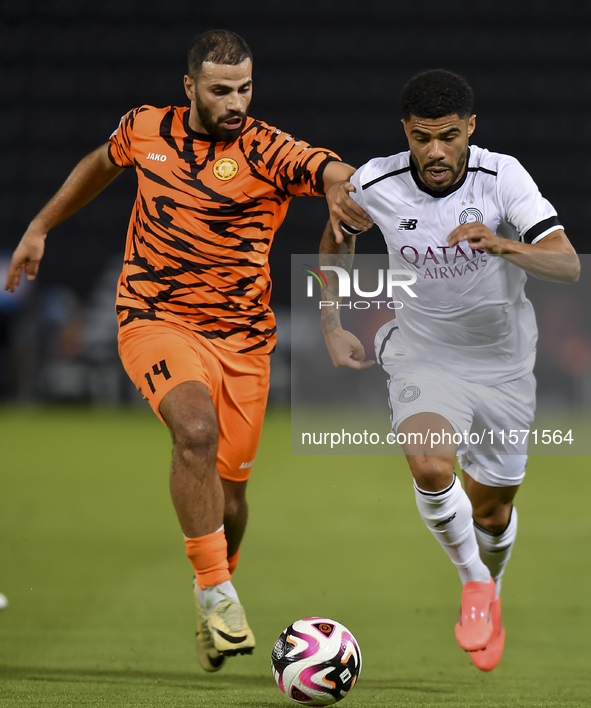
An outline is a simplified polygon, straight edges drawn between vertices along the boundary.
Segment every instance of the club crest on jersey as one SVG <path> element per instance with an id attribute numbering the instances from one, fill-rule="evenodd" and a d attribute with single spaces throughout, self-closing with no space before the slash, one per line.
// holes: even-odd
<path id="1" fill-rule="evenodd" d="M 225 157 L 218 160 L 214 163 L 213 168 L 214 175 L 219 179 L 223 181 L 231 180 L 238 172 L 238 163 L 232 158 Z"/>
<path id="2" fill-rule="evenodd" d="M 462 224 L 478 222 L 484 223 L 484 218 L 482 213 L 478 208 L 468 207 L 461 212 L 459 216 L 459 223 Z"/>

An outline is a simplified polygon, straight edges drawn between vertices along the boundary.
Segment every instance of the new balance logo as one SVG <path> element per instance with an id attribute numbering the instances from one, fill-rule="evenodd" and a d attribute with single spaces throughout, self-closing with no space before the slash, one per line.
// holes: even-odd
<path id="1" fill-rule="evenodd" d="M 398 230 L 415 230 L 419 219 L 402 219 L 399 225 Z"/>
<path id="2" fill-rule="evenodd" d="M 166 161 L 167 157 L 166 155 L 151 153 L 150 152 L 147 156 L 148 161 L 149 160 L 154 160 L 162 162 Z"/>

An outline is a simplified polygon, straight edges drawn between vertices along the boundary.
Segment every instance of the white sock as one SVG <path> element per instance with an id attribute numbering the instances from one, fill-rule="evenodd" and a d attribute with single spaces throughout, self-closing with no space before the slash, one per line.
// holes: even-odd
<path id="1" fill-rule="evenodd" d="M 497 534 L 491 532 L 479 526 L 474 520 L 474 528 L 476 537 L 480 551 L 480 557 L 488 568 L 496 584 L 496 597 L 499 596 L 501 588 L 501 580 L 507 563 L 511 555 L 512 548 L 516 538 L 518 522 L 517 511 L 513 506 L 511 513 L 509 522 L 505 530 Z"/>
<path id="2" fill-rule="evenodd" d="M 420 514 L 427 526 L 457 567 L 463 584 L 471 581 L 488 582 L 491 573 L 481 559 L 474 529 L 471 503 L 455 473 L 453 483 L 447 488 L 439 492 L 429 492 L 422 490 L 414 483 L 416 501 Z"/>
<path id="3" fill-rule="evenodd" d="M 197 586 L 197 594 L 199 602 L 206 609 L 208 613 L 211 612 L 214 607 L 226 598 L 226 596 L 238 601 L 238 596 L 230 580 L 228 580 L 219 584 L 207 587 L 203 590 Z"/>

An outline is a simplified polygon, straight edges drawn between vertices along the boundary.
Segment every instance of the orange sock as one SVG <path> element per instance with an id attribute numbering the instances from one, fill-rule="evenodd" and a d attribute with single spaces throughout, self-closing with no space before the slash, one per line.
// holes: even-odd
<path id="1" fill-rule="evenodd" d="M 240 553 L 240 549 L 238 549 L 235 554 L 228 558 L 229 569 L 230 575 L 233 575 L 236 569 L 236 567 L 238 563 Z"/>
<path id="2" fill-rule="evenodd" d="M 231 579 L 227 556 L 227 544 L 223 528 L 215 532 L 198 538 L 185 538 L 186 553 L 196 574 L 198 586 L 202 589 L 208 586 L 215 585 Z"/>

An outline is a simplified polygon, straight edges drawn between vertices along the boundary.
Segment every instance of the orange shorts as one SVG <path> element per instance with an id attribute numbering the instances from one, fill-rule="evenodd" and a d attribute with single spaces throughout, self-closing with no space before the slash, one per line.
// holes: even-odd
<path id="1" fill-rule="evenodd" d="M 119 331 L 119 353 L 126 371 L 137 388 L 148 401 L 156 414 L 164 422 L 159 411 L 160 404 L 165 395 L 180 383 L 191 381 L 201 381 L 208 389 L 217 413 L 219 428 L 217 468 L 221 478 L 240 483 L 247 480 L 255 457 L 262 428 L 268 395 L 270 366 L 268 354 L 241 354 L 221 349 L 191 330 L 173 322 L 161 321 L 142 321 L 127 325 Z"/>

